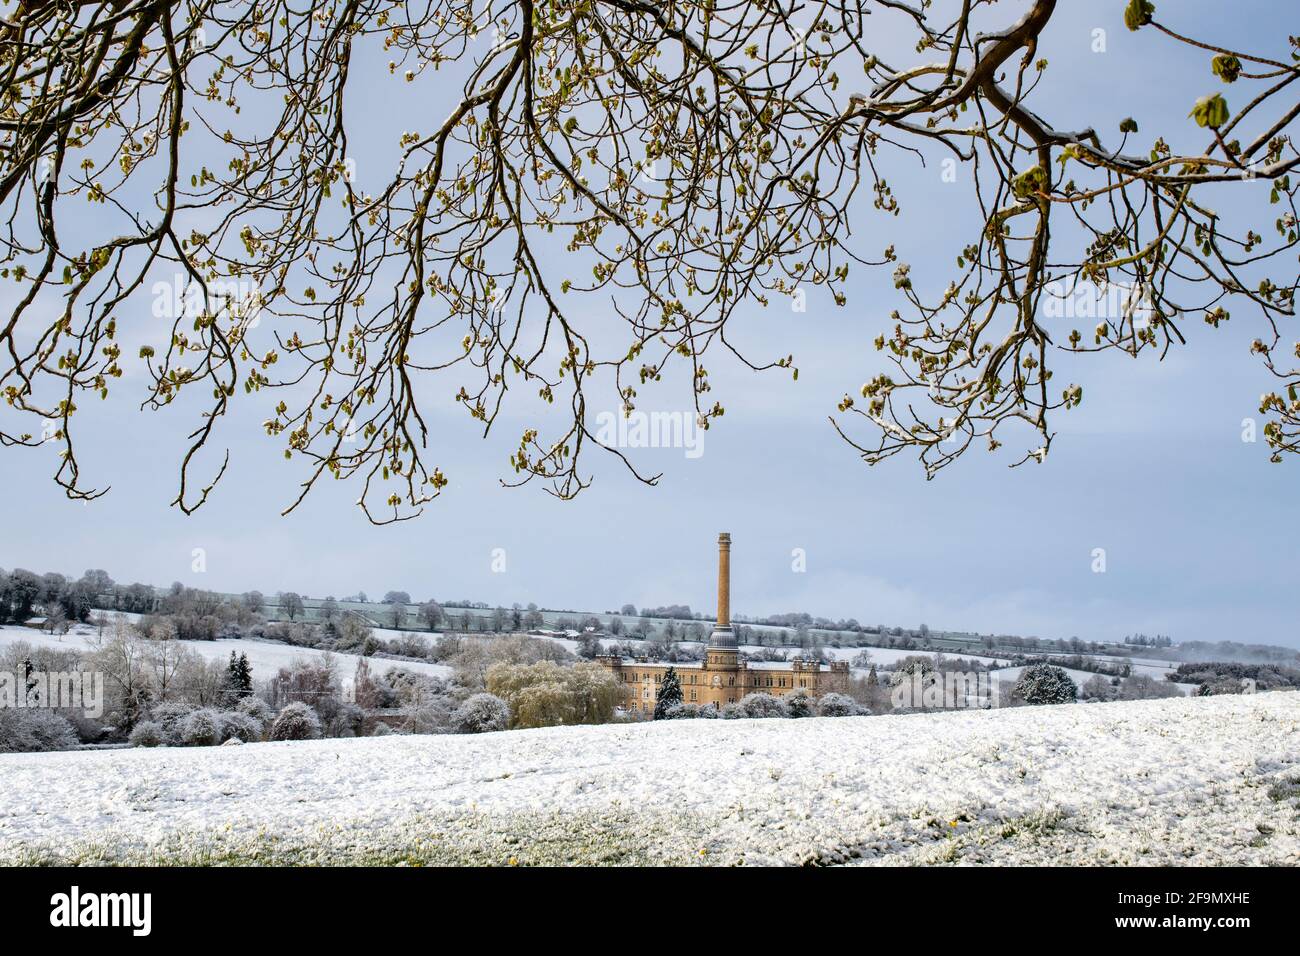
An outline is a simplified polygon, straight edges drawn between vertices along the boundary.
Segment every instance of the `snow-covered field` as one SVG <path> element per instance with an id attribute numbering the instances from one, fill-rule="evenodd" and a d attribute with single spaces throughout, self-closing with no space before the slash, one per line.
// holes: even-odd
<path id="1" fill-rule="evenodd" d="M 687 721 L 562 728 L 468 736 L 387 737 L 192 749 L 129 750 L 0 756 L 0 862 L 653 863 L 1049 863 L 1300 864 L 1300 693 L 1271 694 L 858 718 L 749 721 Z"/>
<path id="2" fill-rule="evenodd" d="M 872 663 L 880 669 L 893 669 L 903 658 L 919 656 L 933 658 L 936 652 L 928 651 L 873 647 L 857 648 L 836 648 L 828 647 L 824 650 L 830 659 L 841 661 L 854 661 L 863 650 L 868 651 L 869 659 L 868 669 Z M 943 652 L 940 656 L 949 661 L 958 661 L 983 665 L 998 662 L 995 658 Z"/>
<path id="3" fill-rule="evenodd" d="M 247 639 L 224 639 L 215 641 L 180 641 L 184 645 L 206 659 L 228 660 L 231 652 L 247 654 L 255 680 L 270 679 L 282 667 L 287 667 L 294 659 L 309 659 L 320 655 L 320 651 L 276 642 Z M 84 651 L 94 650 L 96 646 L 96 630 L 82 625 L 59 637 L 29 628 L 14 626 L 0 626 L 0 647 L 23 641 L 35 646 Z M 397 667 L 434 676 L 449 677 L 453 671 L 449 666 L 421 661 L 397 661 L 374 657 L 369 659 L 372 673 L 380 674 Z M 341 677 L 352 677 L 360 656 L 344 653 L 334 653 Z"/>

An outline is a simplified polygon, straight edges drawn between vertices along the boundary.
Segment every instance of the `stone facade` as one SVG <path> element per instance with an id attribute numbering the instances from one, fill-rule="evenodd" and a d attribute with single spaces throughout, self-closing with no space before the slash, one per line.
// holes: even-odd
<path id="1" fill-rule="evenodd" d="M 621 659 L 615 656 L 599 657 L 598 661 L 613 672 L 624 687 L 624 710 L 649 716 L 653 712 L 663 675 L 670 667 L 676 669 L 680 680 L 684 703 L 710 704 L 720 708 L 728 703 L 736 702 L 749 693 L 761 692 L 781 696 L 802 688 L 814 698 L 831 692 L 847 693 L 849 670 L 848 662 L 838 662 L 827 665 L 812 661 L 793 660 L 787 663 L 750 663 L 738 661 L 733 649 L 728 660 L 710 651 L 703 663 L 671 663 Z"/>
<path id="2" fill-rule="evenodd" d="M 728 703 L 737 702 L 747 694 L 760 692 L 779 697 L 802 689 L 815 698 L 831 692 L 846 693 L 848 688 L 849 664 L 845 661 L 826 665 L 812 660 L 795 660 L 788 662 L 741 662 L 730 620 L 730 534 L 719 535 L 718 606 L 717 624 L 710 639 L 703 662 L 677 663 L 622 658 L 615 655 L 600 656 L 596 660 L 613 673 L 624 687 L 624 710 L 645 716 L 653 713 L 659 687 L 667 670 L 674 667 L 679 676 L 684 702 L 721 707 Z"/>

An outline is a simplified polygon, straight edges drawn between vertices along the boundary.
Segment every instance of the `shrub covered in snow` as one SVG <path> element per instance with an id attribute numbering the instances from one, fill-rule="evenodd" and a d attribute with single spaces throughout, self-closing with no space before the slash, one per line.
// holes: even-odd
<path id="1" fill-rule="evenodd" d="M 1182 696 L 1180 690 L 1171 682 L 1154 679 L 1148 675 L 1138 674 L 1123 679 L 1120 684 L 1119 691 L 1119 700 L 1137 700 L 1169 698 Z"/>
<path id="2" fill-rule="evenodd" d="M 233 739 L 247 743 L 261 740 L 264 730 L 264 724 L 252 716 L 237 710 L 220 714 L 220 738 L 223 743 Z"/>
<path id="3" fill-rule="evenodd" d="M 718 714 L 721 719 L 738 719 L 745 718 L 747 715 L 744 708 L 740 703 L 730 702 L 723 706 Z"/>
<path id="4" fill-rule="evenodd" d="M 159 723 L 152 721 L 142 721 L 133 728 L 128 739 L 131 746 L 136 747 L 156 747 L 167 743 L 165 732 Z"/>
<path id="5" fill-rule="evenodd" d="M 275 718 L 270 729 L 269 739 L 276 741 L 316 739 L 321 736 L 321 725 L 319 717 L 309 706 L 301 702 L 293 702 L 286 705 Z"/>
<path id="6" fill-rule="evenodd" d="M 273 709 L 261 698 L 254 696 L 248 696 L 239 700 L 235 708 L 236 712 L 242 713 L 259 721 L 264 725 L 270 722 L 274 715 Z"/>
<path id="7" fill-rule="evenodd" d="M 209 708 L 200 708 L 191 712 L 179 722 L 176 733 L 177 741 L 184 746 L 212 746 L 220 743 L 222 739 L 222 715 Z"/>
<path id="8" fill-rule="evenodd" d="M 360 736 L 364 722 L 364 712 L 356 703 L 346 701 L 332 709 L 328 720 L 323 722 L 322 733 L 326 736 L 340 738 L 348 738 Z"/>
<path id="9" fill-rule="evenodd" d="M 818 702 L 817 709 L 819 716 L 828 717 L 835 717 L 854 716 L 860 712 L 858 704 L 850 697 L 844 694 L 832 692 L 822 696 Z"/>
<path id="10" fill-rule="evenodd" d="M 739 706 L 742 712 L 742 716 L 750 718 L 784 718 L 790 716 L 789 707 L 783 699 L 761 692 L 753 692 L 740 699 Z"/>
<path id="11" fill-rule="evenodd" d="M 452 726 L 457 733 L 478 733 L 500 731 L 508 728 L 510 720 L 509 706 L 500 698 L 488 693 L 478 693 L 468 698 L 452 715 Z"/>
<path id="12" fill-rule="evenodd" d="M 1118 694 L 1118 679 L 1097 674 L 1090 677 L 1080 688 L 1079 695 L 1081 699 L 1090 702 L 1115 700 Z"/>
<path id="13" fill-rule="evenodd" d="M 1075 702 L 1077 698 L 1077 687 L 1067 672 L 1059 667 L 1047 664 L 1036 664 L 1027 667 L 1023 670 L 1015 685 L 1015 693 L 1027 703 L 1032 705 L 1057 704 Z"/>
<path id="14" fill-rule="evenodd" d="M 1140 674 L 1124 678 L 1095 675 L 1089 678 L 1080 689 L 1080 698 L 1088 702 L 1098 701 L 1135 700 L 1156 699 L 1182 696 L 1178 688 L 1172 683 L 1155 679 L 1147 675 Z"/>
<path id="15" fill-rule="evenodd" d="M 787 708 L 789 718 L 801 718 L 813 716 L 815 711 L 815 702 L 805 689 L 799 688 L 783 698 Z"/>
<path id="16" fill-rule="evenodd" d="M 78 739 L 72 726 L 67 719 L 50 710 L 0 708 L 0 752 L 35 752 L 68 749 L 77 745 Z"/>
<path id="17" fill-rule="evenodd" d="M 716 719 L 720 716 L 717 708 L 708 704 L 703 705 L 688 702 L 669 709 L 665 714 L 665 719 Z"/>
<path id="18" fill-rule="evenodd" d="M 159 725 L 168 743 L 179 743 L 179 730 L 181 722 L 195 709 L 193 705 L 177 701 L 165 701 L 152 708 L 149 719 Z"/>

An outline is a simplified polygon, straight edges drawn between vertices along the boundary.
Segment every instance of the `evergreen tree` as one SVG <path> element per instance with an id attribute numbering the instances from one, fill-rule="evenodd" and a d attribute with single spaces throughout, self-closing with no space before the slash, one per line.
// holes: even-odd
<path id="1" fill-rule="evenodd" d="M 1015 685 L 1015 692 L 1027 703 L 1033 705 L 1071 703 L 1077 701 L 1077 688 L 1066 671 L 1058 667 L 1044 663 L 1025 667 Z"/>
<path id="2" fill-rule="evenodd" d="M 251 666 L 245 653 L 237 654 L 232 650 L 223 684 L 223 697 L 228 705 L 232 705 L 241 699 L 252 696 L 253 690 Z"/>
<path id="3" fill-rule="evenodd" d="M 670 667 L 665 673 L 657 695 L 653 719 L 657 720 L 664 719 L 670 709 L 680 705 L 684 699 L 679 678 L 674 668 Z"/>

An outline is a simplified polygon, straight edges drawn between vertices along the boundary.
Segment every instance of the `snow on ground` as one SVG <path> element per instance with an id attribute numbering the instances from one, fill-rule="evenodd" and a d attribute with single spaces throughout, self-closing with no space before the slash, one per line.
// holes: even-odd
<path id="1" fill-rule="evenodd" d="M 654 722 L 457 736 L 402 736 L 203 748 L 0 755 L 0 862 L 455 863 L 801 863 L 1300 864 L 1300 692 L 856 718 Z"/>
<path id="2" fill-rule="evenodd" d="M 270 641 L 247 639 L 223 639 L 215 641 L 180 641 L 205 659 L 228 661 L 231 652 L 247 654 L 255 680 L 268 680 L 282 667 L 287 667 L 294 659 L 312 659 L 322 651 Z M 23 641 L 38 646 L 84 651 L 95 650 L 96 632 L 94 628 L 81 625 L 58 637 L 29 628 L 13 626 L 0 626 L 0 647 Z M 433 676 L 449 677 L 453 670 L 446 665 L 420 661 L 390 660 L 373 656 L 369 659 L 372 673 L 382 674 L 396 667 Z M 340 677 L 352 677 L 360 656 L 346 653 L 334 653 Z"/>

